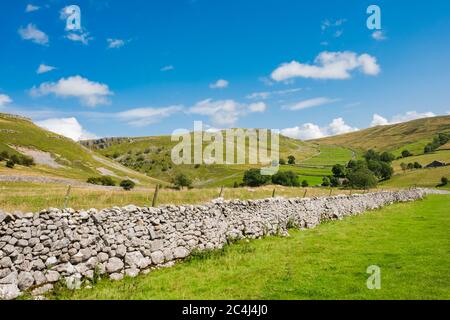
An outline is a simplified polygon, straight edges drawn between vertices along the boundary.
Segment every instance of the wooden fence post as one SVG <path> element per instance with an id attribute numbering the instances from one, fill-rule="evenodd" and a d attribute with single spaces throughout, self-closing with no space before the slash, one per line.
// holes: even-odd
<path id="1" fill-rule="evenodd" d="M 71 191 L 71 185 L 69 185 L 65 196 L 64 205 L 64 209 L 67 209 L 69 199 Z"/>
<path id="2" fill-rule="evenodd" d="M 272 198 L 275 198 L 276 192 L 276 188 L 273 189 Z"/>
<path id="3" fill-rule="evenodd" d="M 224 186 L 222 186 L 220 191 L 219 198 L 223 198 L 224 190 Z"/>
<path id="4" fill-rule="evenodd" d="M 156 205 L 159 192 L 160 186 L 161 185 L 157 184 L 156 187 L 152 202 L 152 207 L 155 207 Z"/>
<path id="5" fill-rule="evenodd" d="M 329 196 L 331 197 L 333 192 L 333 190 L 334 189 L 330 188 L 330 192 Z"/>
<path id="6" fill-rule="evenodd" d="M 306 198 L 307 193 L 308 189 L 306 189 L 304 193 L 303 199 L 304 198 Z"/>

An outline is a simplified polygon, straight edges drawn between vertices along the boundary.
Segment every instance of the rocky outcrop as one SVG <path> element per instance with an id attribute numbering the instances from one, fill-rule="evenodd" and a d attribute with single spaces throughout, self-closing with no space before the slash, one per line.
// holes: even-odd
<path id="1" fill-rule="evenodd" d="M 231 240 L 247 238 L 254 239 L 269 235 L 287 235 L 288 228 L 313 228 L 323 221 L 339 219 L 395 203 L 420 199 L 426 194 L 426 190 L 417 189 L 394 192 L 382 192 L 359 195 L 306 199 L 295 198 L 291 199 L 277 198 L 261 200 L 242 201 L 238 200 L 230 201 L 217 200 L 205 205 L 189 206 L 168 206 L 157 208 L 140 208 L 132 205 L 122 208 L 117 207 L 100 211 L 93 209 L 85 211 L 50 209 L 35 213 L 17 213 L 13 215 L 0 212 L 0 299 L 15 299 L 22 291 L 31 290 L 41 294 L 51 289 L 51 285 L 62 280 L 69 288 L 78 288 L 83 279 L 92 279 L 98 275 L 108 275 L 111 279 L 120 280 L 124 275 L 135 276 L 141 271 L 169 264 L 186 257 L 195 250 L 211 250 L 221 248 Z"/>

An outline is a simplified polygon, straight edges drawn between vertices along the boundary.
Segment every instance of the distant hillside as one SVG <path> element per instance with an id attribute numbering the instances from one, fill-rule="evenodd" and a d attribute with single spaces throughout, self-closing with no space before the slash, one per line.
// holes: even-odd
<path id="1" fill-rule="evenodd" d="M 185 173 L 194 181 L 194 185 L 199 187 L 214 186 L 233 186 L 234 182 L 241 183 L 244 172 L 250 168 L 259 166 L 251 165 L 182 165 L 178 166 L 173 164 L 171 160 L 171 150 L 178 142 L 172 142 L 170 136 L 160 136 L 158 137 L 120 138 L 109 138 L 81 142 L 86 146 L 100 153 L 105 156 L 115 160 L 125 166 L 159 179 L 170 181 L 179 173 Z M 319 147 L 313 144 L 281 136 L 280 139 L 280 156 L 287 160 L 288 156 L 292 155 L 296 157 L 297 163 L 320 155 L 320 151 Z M 306 179 L 310 179 L 312 184 L 318 183 L 323 175 L 319 175 L 315 174 L 311 175 L 308 172 Z M 302 170 L 298 167 L 293 167 L 285 166 L 284 170 L 292 169 L 302 175 Z M 348 160 L 352 157 L 349 155 Z"/>
<path id="2" fill-rule="evenodd" d="M 439 116 L 441 117 L 426 118 L 398 124 L 383 126 L 379 126 L 347 134 L 315 140 L 313 142 L 324 145 L 335 145 L 347 147 L 354 149 L 363 150 L 374 149 L 380 151 L 389 151 L 399 155 L 404 148 L 415 154 L 422 154 L 424 148 L 433 138 L 438 133 L 450 132 L 450 116 Z"/>
<path id="3" fill-rule="evenodd" d="M 84 182 L 90 177 L 94 177 L 104 175 L 110 176 L 117 180 L 126 178 L 130 178 L 144 185 L 151 185 L 156 184 L 151 178 L 122 166 L 111 160 L 93 152 L 70 139 L 48 131 L 37 126 L 28 119 L 21 117 L 5 114 L 0 114 L 0 152 L 6 151 L 10 154 L 23 155 L 27 155 L 34 158 L 36 165 L 31 167 L 17 166 L 13 169 L 6 168 L 4 162 L 0 162 L 0 176 L 30 176 L 34 177 L 39 176 L 54 178 L 72 179 Z"/>

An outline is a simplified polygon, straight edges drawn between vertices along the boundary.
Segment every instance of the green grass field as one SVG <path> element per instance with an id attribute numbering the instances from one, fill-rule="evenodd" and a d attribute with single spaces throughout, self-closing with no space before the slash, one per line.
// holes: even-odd
<path id="1" fill-rule="evenodd" d="M 236 244 L 221 250 L 195 257 L 172 268 L 158 270 L 145 275 L 116 282 L 102 280 L 91 289 L 84 289 L 73 292 L 58 288 L 49 298 L 56 299 L 131 299 L 146 300 L 169 299 L 358 299 L 450 299 L 450 232 L 450 216 L 448 212 L 450 196 L 430 196 L 425 200 L 412 203 L 398 204 L 363 215 L 327 223 L 310 230 L 292 231 L 289 238 L 274 237 Z M 369 276 L 366 271 L 371 264 L 381 267 L 381 290 L 367 290 L 366 282 Z"/>
<path id="2" fill-rule="evenodd" d="M 324 145 L 317 145 L 320 153 L 310 158 L 298 162 L 299 165 L 306 166 L 327 167 L 331 167 L 336 164 L 340 164 L 344 165 L 348 163 L 352 159 L 356 157 L 356 153 L 348 148 L 338 146 L 322 144 Z"/>

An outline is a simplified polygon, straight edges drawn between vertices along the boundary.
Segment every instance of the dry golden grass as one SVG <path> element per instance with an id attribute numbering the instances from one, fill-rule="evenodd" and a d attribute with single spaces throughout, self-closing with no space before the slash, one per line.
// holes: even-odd
<path id="1" fill-rule="evenodd" d="M 49 207 L 63 208 L 67 186 L 52 184 L 12 183 L 0 183 L 0 209 L 9 212 L 19 211 L 30 212 L 36 212 Z M 75 209 L 87 209 L 92 208 L 101 209 L 116 206 L 124 206 L 132 204 L 139 206 L 147 206 L 151 205 L 154 189 L 138 189 L 128 192 L 116 188 L 112 190 L 98 189 L 86 187 L 73 187 L 69 199 L 68 206 Z M 292 188 L 277 186 L 267 186 L 259 188 L 224 188 L 224 199 L 262 199 L 271 197 L 275 187 L 277 196 L 290 197 L 303 197 L 306 193 L 306 197 L 330 196 L 330 189 L 320 188 Z M 171 204 L 199 204 L 206 203 L 218 197 L 220 193 L 220 188 L 211 188 L 209 189 L 196 189 L 179 191 L 168 189 L 161 189 L 158 198 L 158 205 Z M 334 189 L 332 195 L 347 194 L 351 191 Z"/>

